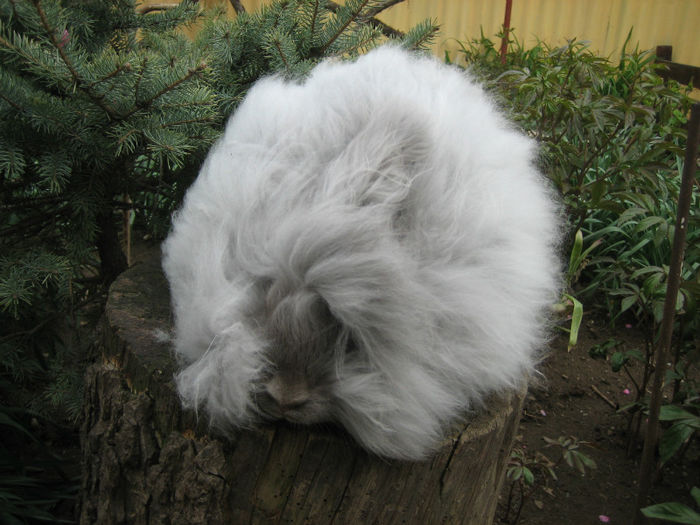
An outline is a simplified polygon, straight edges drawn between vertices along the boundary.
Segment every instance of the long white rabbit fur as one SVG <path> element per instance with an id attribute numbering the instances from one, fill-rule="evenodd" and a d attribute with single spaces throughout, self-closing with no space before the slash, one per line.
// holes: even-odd
<path id="1" fill-rule="evenodd" d="M 175 318 L 175 349 L 184 367 L 175 378 L 184 405 L 206 411 L 215 426 L 251 426 L 261 419 L 282 418 L 298 423 L 333 421 L 345 427 L 364 448 L 382 456 L 414 460 L 426 457 L 438 446 L 451 426 L 493 392 L 518 388 L 533 371 L 544 339 L 547 309 L 557 297 L 560 270 L 556 255 L 559 224 L 558 205 L 536 167 L 534 142 L 511 127 L 481 88 L 461 70 L 392 46 L 383 46 L 352 62 L 324 61 L 301 84 L 273 76 L 257 82 L 229 121 L 222 139 L 214 146 L 174 219 L 171 233 L 164 244 L 164 268 L 170 284 Z"/>

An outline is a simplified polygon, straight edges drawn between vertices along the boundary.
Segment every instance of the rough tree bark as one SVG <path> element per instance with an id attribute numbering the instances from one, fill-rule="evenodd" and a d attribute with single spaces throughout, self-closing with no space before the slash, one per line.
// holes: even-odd
<path id="1" fill-rule="evenodd" d="M 508 457 L 517 428 L 524 393 L 494 398 L 487 410 L 456 430 L 432 459 L 422 462 L 389 461 L 366 454 L 340 430 L 290 427 L 282 424 L 241 431 L 225 437 L 209 433 L 204 420 L 181 408 L 172 381 L 174 366 L 168 344 L 155 334 L 170 330 L 168 289 L 157 260 L 140 264 L 121 275 L 111 288 L 103 322 L 100 360 L 88 369 L 83 448 L 83 483 L 80 524 L 276 524 L 280 523 L 335 524 L 491 524 Z"/>

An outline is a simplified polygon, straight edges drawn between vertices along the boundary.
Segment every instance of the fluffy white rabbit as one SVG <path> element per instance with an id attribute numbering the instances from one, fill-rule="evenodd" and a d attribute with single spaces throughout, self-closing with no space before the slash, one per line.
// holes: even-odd
<path id="1" fill-rule="evenodd" d="M 205 410 L 215 426 L 249 426 L 262 419 L 283 418 L 294 423 L 337 422 L 346 428 L 363 447 L 379 455 L 420 460 L 437 447 L 451 425 L 491 393 L 519 387 L 532 371 L 542 344 L 547 307 L 557 298 L 559 265 L 554 251 L 560 225 L 556 203 L 534 164 L 534 142 L 512 128 L 481 89 L 462 71 L 393 46 L 383 46 L 352 62 L 328 61 L 320 64 L 302 84 L 272 77 L 257 82 L 234 114 L 188 192 L 164 247 L 164 268 L 170 283 L 175 317 L 175 349 L 184 366 L 175 379 L 185 406 Z"/>

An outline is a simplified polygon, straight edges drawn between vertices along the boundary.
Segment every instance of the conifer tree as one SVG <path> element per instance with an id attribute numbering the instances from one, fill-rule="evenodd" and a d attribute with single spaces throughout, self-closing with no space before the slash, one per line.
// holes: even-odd
<path id="1" fill-rule="evenodd" d="M 130 206 L 124 197 L 148 193 L 162 197 L 171 206 L 177 202 L 178 176 L 191 177 L 227 116 L 255 80 L 274 71 L 300 77 L 324 56 L 352 56 L 369 49 L 381 39 L 382 29 L 372 17 L 398 0 L 349 0 L 342 6 L 322 0 L 282 0 L 251 14 L 243 12 L 233 20 L 212 14 L 194 43 L 176 30 L 199 16 L 197 4 L 186 0 L 177 7 L 153 14 L 138 14 L 133 0 L 13 0 L 0 5 L 0 176 L 0 229 L 2 256 L 0 267 L 0 309 L 12 318 L 22 317 L 38 295 L 50 292 L 55 297 L 66 297 L 66 291 L 88 275 L 93 264 L 109 283 L 126 265 L 119 245 L 116 210 Z M 403 36 L 405 45 L 418 48 L 429 42 L 436 28 L 427 21 Z"/>
<path id="2" fill-rule="evenodd" d="M 167 232 L 169 215 L 196 173 L 206 151 L 219 134 L 226 118 L 256 79 L 275 72 L 292 77 L 303 76 L 319 60 L 327 56 L 350 57 L 367 50 L 389 36 L 399 36 L 407 47 L 421 48 L 429 43 L 437 28 L 429 20 L 403 35 L 381 24 L 373 17 L 402 0 L 348 0 L 342 5 L 323 0 L 279 0 L 255 13 L 240 12 L 234 20 L 224 17 L 221 11 L 205 14 L 202 28 L 193 41 L 180 30 L 203 16 L 196 1 L 185 0 L 175 8 L 139 14 L 135 0 L 10 0 L 0 2 L 0 398 L 4 404 L 19 403 L 18 385 L 36 389 L 37 382 L 55 393 L 58 385 L 66 385 L 66 355 L 76 351 L 71 340 L 58 338 L 77 307 L 93 298 L 127 266 L 119 237 L 123 209 L 135 209 L 139 218 L 157 235 Z"/>

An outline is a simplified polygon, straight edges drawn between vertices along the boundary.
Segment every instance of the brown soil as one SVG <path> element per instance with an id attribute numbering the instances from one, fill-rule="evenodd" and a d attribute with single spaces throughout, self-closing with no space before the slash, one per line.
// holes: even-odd
<path id="1" fill-rule="evenodd" d="M 639 331 L 627 326 L 612 332 L 602 323 L 588 320 L 581 331 L 578 345 L 567 353 L 565 338 L 558 338 L 553 341 L 550 353 L 540 369 L 545 377 L 541 387 L 532 389 L 528 395 L 520 428 L 519 443 L 531 457 L 538 451 L 559 464 L 554 468 L 558 480 L 546 479 L 544 475 L 536 476 L 534 492 L 526 500 L 518 523 L 522 525 L 583 525 L 604 523 L 607 516 L 610 524 L 631 524 L 636 498 L 641 442 L 634 443 L 628 456 L 628 418 L 610 405 L 624 406 L 633 401 L 634 387 L 627 374 L 613 372 L 608 360 L 591 358 L 588 353 L 590 348 L 611 338 L 621 342 L 621 349 L 643 349 L 643 340 Z M 693 485 L 700 486 L 700 449 L 697 440 L 681 460 L 671 460 L 663 470 L 652 492 L 654 502 L 680 501 L 692 506 L 688 493 Z M 561 460 L 561 448 L 547 447 L 544 437 L 556 439 L 561 436 L 572 436 L 585 443 L 579 449 L 596 462 L 597 468 L 582 475 Z M 511 485 L 506 479 L 496 523 L 511 523 L 519 501 L 517 489 L 513 491 L 509 521 L 505 521 L 505 509 Z M 632 369 L 633 376 L 640 375 L 641 371 Z"/>

